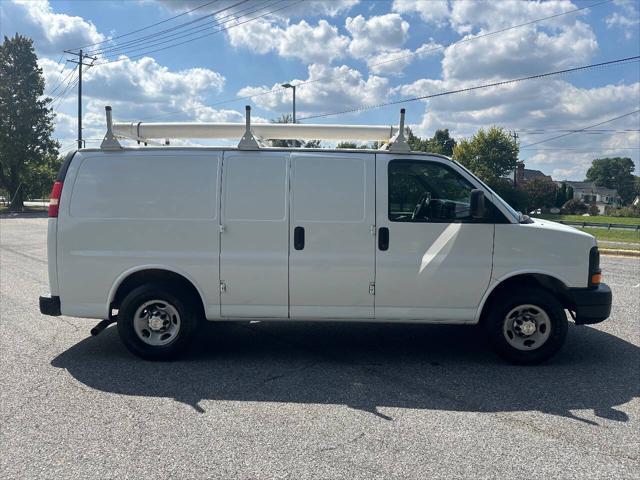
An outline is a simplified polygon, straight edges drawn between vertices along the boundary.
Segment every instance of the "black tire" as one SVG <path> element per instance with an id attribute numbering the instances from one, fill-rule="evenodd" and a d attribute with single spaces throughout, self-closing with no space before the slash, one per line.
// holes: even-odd
<path id="1" fill-rule="evenodd" d="M 531 287 L 524 287 L 514 291 L 506 292 L 491 302 L 484 326 L 491 346 L 500 356 L 511 362 L 519 364 L 536 364 L 546 361 L 559 351 L 565 341 L 568 328 L 568 321 L 563 307 L 556 297 L 543 289 Z M 548 336 L 540 346 L 536 346 L 529 350 L 521 350 L 513 346 L 507 339 L 509 333 L 505 331 L 505 323 L 509 323 L 506 316 L 515 309 L 523 305 L 532 305 L 543 311 L 547 315 L 550 325 Z"/>
<path id="2" fill-rule="evenodd" d="M 186 348 L 193 338 L 199 322 L 198 310 L 196 306 L 199 299 L 194 299 L 189 295 L 168 285 L 160 284 L 148 284 L 136 288 L 126 295 L 119 307 L 117 325 L 120 338 L 130 352 L 142 358 L 149 360 L 169 360 L 177 358 Z M 136 331 L 134 324 L 134 318 L 136 311 L 146 303 L 155 300 L 160 300 L 174 308 L 178 312 L 179 327 L 176 333 L 169 339 L 167 344 L 159 345 L 152 345 L 143 341 Z"/>

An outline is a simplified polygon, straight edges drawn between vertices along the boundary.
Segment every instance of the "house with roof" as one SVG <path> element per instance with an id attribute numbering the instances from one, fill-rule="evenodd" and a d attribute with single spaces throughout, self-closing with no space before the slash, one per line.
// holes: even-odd
<path id="1" fill-rule="evenodd" d="M 552 181 L 552 177 L 543 173 L 539 170 L 525 168 L 525 163 L 519 160 L 516 164 L 516 167 L 513 178 L 515 186 L 521 186 L 535 179 L 540 178 L 544 178 Z"/>
<path id="2" fill-rule="evenodd" d="M 604 214 L 606 207 L 619 207 L 622 203 L 621 199 L 616 189 L 596 186 L 595 182 L 585 181 L 570 181 L 566 180 L 561 182 L 556 182 L 559 186 L 563 183 L 573 189 L 573 198 L 579 200 L 588 205 L 595 204 L 600 214 Z"/>

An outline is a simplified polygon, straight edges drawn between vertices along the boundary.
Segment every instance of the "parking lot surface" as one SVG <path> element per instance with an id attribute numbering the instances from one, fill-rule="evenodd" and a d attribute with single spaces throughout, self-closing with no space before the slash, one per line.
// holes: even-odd
<path id="1" fill-rule="evenodd" d="M 439 478 L 640 478 L 640 258 L 602 257 L 602 268 L 615 296 L 612 317 L 598 326 L 570 327 L 566 348 L 549 363 L 531 368 L 507 365 L 488 350 L 478 328 L 408 325 L 260 323 L 207 325 L 185 360 L 168 363 L 145 362 L 134 357 L 121 345 L 114 325 L 95 338 L 88 334 L 95 321 L 39 314 L 37 297 L 47 291 L 46 246 L 46 218 L 0 219 L 0 477 L 9 479 L 38 478 L 167 478 L 416 479 Z"/>

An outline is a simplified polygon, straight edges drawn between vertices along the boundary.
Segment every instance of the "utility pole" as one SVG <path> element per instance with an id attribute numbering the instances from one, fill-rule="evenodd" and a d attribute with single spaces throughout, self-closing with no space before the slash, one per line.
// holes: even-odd
<path id="1" fill-rule="evenodd" d="M 513 180 L 514 186 L 518 186 L 517 176 L 518 168 L 518 161 L 516 158 L 516 162 L 514 170 L 514 175 Z M 517 142 L 519 137 L 516 130 L 514 130 L 510 135 L 513 139 L 514 148 L 515 147 L 517 147 Z"/>
<path id="2" fill-rule="evenodd" d="M 65 53 L 78 56 L 78 61 L 73 60 L 69 60 L 69 62 L 78 64 L 78 149 L 83 148 L 82 131 L 82 67 L 85 66 L 91 67 L 97 59 L 97 57 L 84 54 L 81 48 L 77 53 L 69 50 L 65 50 Z M 84 63 L 84 59 L 88 59 L 91 59 L 91 63 Z"/>

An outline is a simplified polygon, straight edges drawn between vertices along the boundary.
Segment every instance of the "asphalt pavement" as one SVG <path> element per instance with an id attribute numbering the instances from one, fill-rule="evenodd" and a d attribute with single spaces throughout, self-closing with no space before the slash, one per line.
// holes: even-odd
<path id="1" fill-rule="evenodd" d="M 8 479 L 97 478 L 198 479 L 210 478 L 277 479 L 582 478 L 640 479 L 640 258 L 603 257 L 601 264 L 615 296 L 612 317 L 598 326 L 570 326 L 567 345 L 550 363 L 530 368 L 507 365 L 488 350 L 476 327 L 318 323 L 208 324 L 185 360 L 169 363 L 145 362 L 130 355 L 121 344 L 114 325 L 97 337 L 89 337 L 94 320 L 42 316 L 38 310 L 38 296 L 47 291 L 46 246 L 46 218 L 8 218 L 0 220 L 0 477 Z"/>

